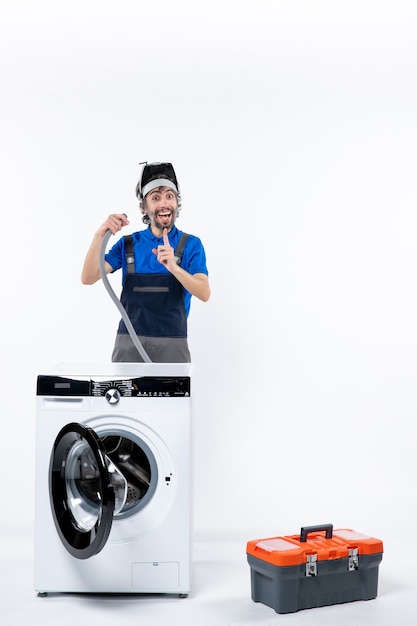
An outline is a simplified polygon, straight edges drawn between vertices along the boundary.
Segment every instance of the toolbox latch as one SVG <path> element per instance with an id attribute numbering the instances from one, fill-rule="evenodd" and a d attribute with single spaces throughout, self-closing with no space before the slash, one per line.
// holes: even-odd
<path id="1" fill-rule="evenodd" d="M 315 554 L 307 554 L 306 557 L 306 575 L 307 577 L 316 576 L 317 574 L 317 553 Z"/>
<path id="2" fill-rule="evenodd" d="M 358 548 L 350 548 L 349 551 L 348 567 L 348 571 L 354 571 L 358 569 L 359 567 Z"/>

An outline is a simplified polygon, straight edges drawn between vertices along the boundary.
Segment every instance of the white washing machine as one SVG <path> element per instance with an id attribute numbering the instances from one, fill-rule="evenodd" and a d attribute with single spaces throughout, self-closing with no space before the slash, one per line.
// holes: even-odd
<path id="1" fill-rule="evenodd" d="M 192 460 L 191 365 L 150 363 L 64 364 L 38 376 L 37 383 L 34 586 L 39 595 L 55 592 L 94 593 L 147 593 L 189 595 L 191 574 L 191 466 Z"/>

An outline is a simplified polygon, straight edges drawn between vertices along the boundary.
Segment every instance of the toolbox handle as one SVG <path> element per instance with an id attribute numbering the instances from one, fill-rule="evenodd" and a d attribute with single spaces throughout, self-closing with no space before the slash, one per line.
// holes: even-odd
<path id="1" fill-rule="evenodd" d="M 300 535 L 300 542 L 307 542 L 307 535 L 312 532 L 316 532 L 325 531 L 326 533 L 326 539 L 331 539 L 333 531 L 333 524 L 322 524 L 324 525 L 319 525 L 304 527 L 301 528 Z"/>

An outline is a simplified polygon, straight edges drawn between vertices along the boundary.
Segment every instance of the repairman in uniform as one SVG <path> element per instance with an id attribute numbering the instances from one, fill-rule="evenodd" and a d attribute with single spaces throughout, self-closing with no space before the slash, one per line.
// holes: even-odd
<path id="1" fill-rule="evenodd" d="M 175 172 L 170 163 L 151 163 L 145 165 L 136 189 L 139 205 L 143 215 L 142 219 L 148 228 L 120 238 L 105 256 L 105 272 L 110 273 L 122 268 L 123 289 L 120 299 L 129 317 L 142 345 L 152 362 L 191 362 L 187 336 L 187 319 L 192 295 L 205 302 L 210 298 L 210 291 L 205 251 L 199 237 L 181 232 L 175 225 L 181 206 L 181 198 Z M 96 232 L 85 259 L 81 277 L 82 284 L 92 284 L 101 278 L 99 257 L 102 241 L 109 229 L 114 235 L 129 223 L 125 214 L 111 214 Z M 134 344 L 122 319 L 119 325 L 112 357 L 113 362 L 137 362 L 143 360 Z"/>

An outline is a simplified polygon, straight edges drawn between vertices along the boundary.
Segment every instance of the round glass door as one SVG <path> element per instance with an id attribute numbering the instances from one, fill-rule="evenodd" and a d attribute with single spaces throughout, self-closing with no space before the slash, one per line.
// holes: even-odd
<path id="1" fill-rule="evenodd" d="M 127 495 L 127 484 L 123 476 L 108 457 L 101 441 L 93 429 L 85 427 L 77 423 L 71 423 L 64 427 L 56 437 L 51 458 L 49 480 L 50 498 L 55 525 L 62 542 L 66 548 L 74 557 L 82 559 L 88 558 L 101 551 L 109 536 L 114 515 L 123 508 Z"/>

